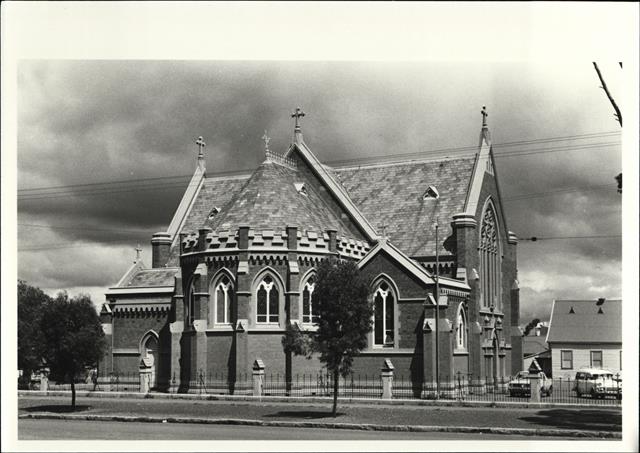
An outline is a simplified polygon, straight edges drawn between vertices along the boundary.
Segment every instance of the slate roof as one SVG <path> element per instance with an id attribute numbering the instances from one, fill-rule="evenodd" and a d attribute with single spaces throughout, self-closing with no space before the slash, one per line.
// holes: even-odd
<path id="1" fill-rule="evenodd" d="M 607 300 L 600 306 L 596 305 L 596 300 L 556 300 L 553 305 L 547 341 L 548 343 L 557 342 L 586 343 L 622 343 L 622 300 Z M 601 307 L 602 313 L 597 313 Z M 574 313 L 570 313 L 572 308 Z"/>
<path id="2" fill-rule="evenodd" d="M 203 227 L 212 209 L 216 207 L 224 210 L 231 199 L 247 181 L 250 175 L 241 175 L 239 176 L 219 176 L 204 179 L 203 184 L 188 214 L 181 232 L 196 232 L 199 228 Z M 170 257 L 167 264 L 170 266 L 179 266 L 179 247 L 177 243 L 170 251 Z"/>
<path id="3" fill-rule="evenodd" d="M 120 287 L 149 287 L 170 286 L 174 286 L 174 278 L 179 269 L 176 268 L 158 268 L 154 269 L 139 269 L 128 281 L 123 283 Z"/>
<path id="4" fill-rule="evenodd" d="M 305 182 L 306 174 L 270 161 L 265 160 L 215 217 L 206 220 L 205 224 L 215 231 L 228 230 L 234 231 L 241 225 L 247 225 L 256 230 L 262 229 L 283 230 L 289 225 L 295 225 L 301 230 L 321 232 L 329 228 L 337 229 L 339 235 L 352 236 L 348 227 L 323 201 L 313 184 L 305 183 L 307 196 L 298 192 L 296 185 Z"/>
<path id="5" fill-rule="evenodd" d="M 465 158 L 450 158 L 437 161 L 395 163 L 357 167 L 334 168 L 335 172 L 351 198 L 376 229 L 381 230 L 380 225 L 386 224 L 387 236 L 397 247 L 410 256 L 435 256 L 435 237 L 434 220 L 439 218 L 439 241 L 442 245 L 445 239 L 453 233 L 450 224 L 453 215 L 463 212 L 473 170 L 475 156 Z M 423 200 L 423 195 L 429 185 L 436 187 L 440 198 Z M 450 254 L 443 245 L 440 250 L 441 255 Z"/>

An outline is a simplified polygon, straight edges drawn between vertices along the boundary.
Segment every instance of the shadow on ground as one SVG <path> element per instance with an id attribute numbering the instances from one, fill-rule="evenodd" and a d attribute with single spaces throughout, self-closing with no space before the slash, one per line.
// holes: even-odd
<path id="1" fill-rule="evenodd" d="M 285 418 L 308 419 L 334 418 L 331 411 L 281 411 L 274 413 L 265 415 L 265 417 L 276 418 Z M 347 415 L 338 411 L 337 416 L 338 417 L 345 415 Z"/>
<path id="2" fill-rule="evenodd" d="M 593 410 L 587 409 L 551 409 L 547 410 L 539 410 L 535 415 L 524 417 L 520 417 L 520 420 L 555 428 L 564 429 L 595 430 L 602 431 L 621 431 L 622 416 L 620 412 L 616 411 Z"/>
<path id="3" fill-rule="evenodd" d="M 37 406 L 32 406 L 28 407 L 20 408 L 20 411 L 29 412 L 27 413 L 36 412 L 40 412 L 63 413 L 70 413 L 81 412 L 86 411 L 91 409 L 91 406 L 87 405 L 76 405 L 75 410 L 69 405 L 39 405 Z"/>

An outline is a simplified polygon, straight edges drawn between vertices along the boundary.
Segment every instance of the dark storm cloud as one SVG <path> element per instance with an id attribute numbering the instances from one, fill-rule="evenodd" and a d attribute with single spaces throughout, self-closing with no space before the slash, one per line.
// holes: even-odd
<path id="1" fill-rule="evenodd" d="M 566 67 L 521 64 L 254 62 L 112 61 L 28 61 L 19 65 L 18 106 L 18 188 L 43 187 L 193 174 L 197 152 L 193 139 L 202 134 L 206 143 L 208 173 L 255 168 L 263 158 L 261 136 L 267 128 L 273 150 L 284 151 L 292 138 L 291 110 L 300 105 L 308 115 L 303 121 L 305 140 L 323 161 L 406 153 L 476 145 L 480 126 L 480 108 L 485 103 L 489 109 L 489 123 L 495 143 L 596 133 L 618 129 L 589 64 Z M 620 148 L 608 147 L 551 152 L 552 147 L 618 141 L 617 135 L 496 148 L 499 177 L 510 229 L 520 236 L 567 236 L 620 234 L 620 198 L 613 188 L 570 192 L 511 201 L 507 198 L 571 188 L 585 188 L 611 183 L 620 169 Z M 19 199 L 19 222 L 86 227 L 79 230 L 59 230 L 45 240 L 63 243 L 90 241 L 116 248 L 122 256 L 131 257 L 131 245 L 140 242 L 147 245 L 152 233 L 167 227 L 189 177 L 156 182 L 155 189 L 94 196 L 87 190 L 64 193 L 62 197 L 34 200 Z M 594 289 L 604 286 L 570 278 L 571 272 L 595 274 L 585 263 L 598 263 L 612 270 L 620 259 L 620 241 L 610 240 L 539 242 L 518 247 L 523 310 L 532 310 L 553 292 L 578 291 L 583 283 Z M 73 272 L 62 266 L 47 269 L 47 286 L 111 285 L 122 264 L 107 273 Z M 20 227 L 20 247 L 41 244 L 42 235 Z M 563 286 L 550 275 L 559 269 L 560 263 L 572 284 Z M 72 254 L 90 270 L 96 266 L 86 253 Z M 97 228 L 123 230 L 147 230 L 149 234 L 97 232 Z M 50 263 L 67 252 L 63 249 L 42 252 Z M 528 156 L 506 157 L 498 153 L 527 150 L 539 152 Z M 609 290 L 619 292 L 619 275 L 611 274 L 616 283 Z M 539 279 L 547 279 L 556 286 L 540 287 Z M 123 184 L 108 187 L 123 190 Z"/>

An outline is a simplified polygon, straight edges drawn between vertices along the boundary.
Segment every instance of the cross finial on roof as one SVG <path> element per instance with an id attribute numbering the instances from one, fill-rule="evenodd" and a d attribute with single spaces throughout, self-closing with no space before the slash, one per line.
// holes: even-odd
<path id="1" fill-rule="evenodd" d="M 486 106 L 483 105 L 481 112 L 482 116 L 483 116 L 482 125 L 483 127 L 487 127 L 487 121 L 488 113 L 486 109 Z"/>
<path id="2" fill-rule="evenodd" d="M 264 135 L 261 137 L 265 144 L 265 151 L 269 151 L 269 142 L 271 138 L 267 135 L 267 130 L 265 130 Z"/>
<path id="3" fill-rule="evenodd" d="M 196 143 L 199 149 L 198 159 L 199 158 L 200 159 L 204 157 L 204 148 L 206 145 L 206 143 L 204 141 L 202 136 L 199 136 L 195 143 Z"/>
<path id="4" fill-rule="evenodd" d="M 295 118 L 295 131 L 300 131 L 301 129 L 299 121 L 299 119 L 305 116 L 305 114 L 302 110 L 302 109 L 298 107 L 291 115 L 291 117 Z"/>
<path id="5" fill-rule="evenodd" d="M 136 253 L 136 259 L 135 261 L 136 263 L 140 261 L 140 254 L 142 251 L 142 250 L 139 243 L 135 249 Z"/>

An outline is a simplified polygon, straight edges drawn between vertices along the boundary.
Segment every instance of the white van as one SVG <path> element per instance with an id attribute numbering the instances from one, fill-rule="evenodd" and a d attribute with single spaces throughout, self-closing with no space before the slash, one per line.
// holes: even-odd
<path id="1" fill-rule="evenodd" d="M 589 395 L 593 398 L 603 398 L 606 396 L 615 396 L 621 400 L 622 392 L 621 380 L 617 379 L 611 371 L 601 369 L 589 368 L 579 370 L 576 374 L 574 389 L 578 397 L 585 395 Z"/>

